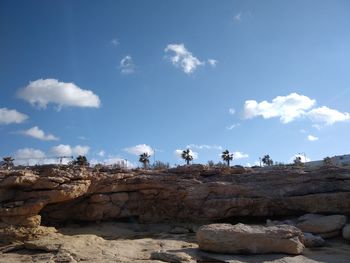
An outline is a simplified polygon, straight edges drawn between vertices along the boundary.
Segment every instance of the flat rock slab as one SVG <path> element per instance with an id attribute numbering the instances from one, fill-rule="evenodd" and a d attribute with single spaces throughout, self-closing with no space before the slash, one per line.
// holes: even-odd
<path id="1" fill-rule="evenodd" d="M 303 241 L 303 233 L 297 228 L 292 226 L 286 225 L 270 226 L 266 227 L 257 225 L 255 226 L 240 224 L 233 225 L 229 224 L 211 224 L 200 227 L 197 233 L 197 241 L 200 249 L 206 251 L 218 253 L 239 254 L 254 254 L 277 253 L 283 253 L 296 255 L 301 254 L 304 248 Z"/>

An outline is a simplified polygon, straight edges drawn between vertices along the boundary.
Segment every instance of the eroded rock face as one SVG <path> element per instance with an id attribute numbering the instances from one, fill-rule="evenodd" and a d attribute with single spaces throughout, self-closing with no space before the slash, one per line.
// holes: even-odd
<path id="1" fill-rule="evenodd" d="M 252 226 L 241 224 L 232 225 L 230 224 L 212 224 L 200 227 L 197 233 L 197 239 L 199 248 L 205 251 L 220 253 L 245 254 L 281 253 L 294 254 L 301 254 L 304 248 L 303 241 L 303 235 L 301 231 L 295 227 L 287 225 L 271 226 L 267 227 L 261 226 Z"/>
<path id="2" fill-rule="evenodd" d="M 79 221 L 94 221 L 132 218 L 141 222 L 158 222 L 175 221 L 207 223 L 239 216 L 267 217 L 272 216 L 285 216 L 306 213 L 350 214 L 350 203 L 345 201 L 350 199 L 350 171 L 345 169 L 321 170 L 310 172 L 301 172 L 297 170 L 260 171 L 256 172 L 242 168 L 208 170 L 202 166 L 195 166 L 193 171 L 189 167 L 164 171 L 97 171 L 86 169 L 63 167 L 40 167 L 32 170 L 12 171 L 0 171 L 0 219 L 3 224 L 17 226 L 34 227 L 40 224 L 40 214 L 44 225 L 74 220 Z"/>

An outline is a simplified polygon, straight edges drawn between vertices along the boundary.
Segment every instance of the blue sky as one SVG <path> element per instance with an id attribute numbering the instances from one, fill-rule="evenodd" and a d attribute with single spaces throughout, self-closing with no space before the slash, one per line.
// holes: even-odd
<path id="1" fill-rule="evenodd" d="M 1 156 L 12 155 L 18 158 L 50 158 L 56 156 L 86 154 L 88 159 L 109 163 L 122 158 L 136 164 L 139 152 L 156 150 L 156 159 L 174 164 L 182 163 L 176 155 L 176 150 L 191 147 L 198 157 L 194 162 L 205 163 L 209 160 L 219 161 L 219 154 L 226 148 L 236 153 L 235 164 L 253 164 L 263 155 L 268 153 L 275 161 L 287 162 L 297 153 L 304 152 L 312 160 L 350 152 L 350 83 L 350 1 L 342 1 L 118 1 L 15 1 L 0 1 L 0 89 L 0 116 Z"/>

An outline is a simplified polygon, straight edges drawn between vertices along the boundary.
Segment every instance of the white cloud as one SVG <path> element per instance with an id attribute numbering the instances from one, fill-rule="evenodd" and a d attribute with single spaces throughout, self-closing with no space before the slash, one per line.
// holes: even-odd
<path id="1" fill-rule="evenodd" d="M 240 13 L 235 14 L 233 18 L 234 21 L 239 23 L 240 21 L 241 23 L 242 16 L 242 12 L 238 12 Z"/>
<path id="2" fill-rule="evenodd" d="M 233 115 L 234 113 L 235 115 L 235 111 L 236 112 L 234 108 L 229 108 L 229 113 Z"/>
<path id="3" fill-rule="evenodd" d="M 292 163 L 294 162 L 295 158 L 299 157 L 301 158 L 301 162 L 305 163 L 306 162 L 310 162 L 311 160 L 311 159 L 307 157 L 303 154 L 299 154 L 301 153 L 297 154 L 296 154 L 289 159 L 289 162 Z"/>
<path id="4" fill-rule="evenodd" d="M 127 55 L 120 61 L 120 69 L 122 74 L 131 74 L 135 72 L 135 65 L 131 56 Z"/>
<path id="5" fill-rule="evenodd" d="M 45 134 L 45 132 L 38 127 L 36 126 L 33 127 L 27 130 L 20 132 L 23 134 L 27 136 L 35 138 L 40 140 L 49 141 L 59 140 L 60 139 L 51 134 Z"/>
<path id="6" fill-rule="evenodd" d="M 96 154 L 101 157 L 104 157 L 105 155 L 105 151 L 103 150 L 100 151 Z"/>
<path id="7" fill-rule="evenodd" d="M 272 102 L 263 101 L 259 103 L 254 100 L 249 100 L 245 102 L 244 109 L 244 117 L 248 119 L 256 117 L 261 116 L 266 119 L 275 117 L 279 117 L 282 123 L 288 123 L 306 114 L 306 110 L 310 109 L 315 103 L 315 100 L 309 98 L 309 97 L 295 93 L 292 93 L 286 96 L 278 96 L 272 100 Z"/>
<path id="8" fill-rule="evenodd" d="M 129 168 L 130 169 L 135 167 L 135 165 L 127 160 L 119 157 L 110 157 L 110 158 L 103 160 L 103 164 L 108 165 L 119 165 L 123 167 Z"/>
<path id="9" fill-rule="evenodd" d="M 90 149 L 90 147 L 88 146 L 82 146 L 78 145 L 72 148 L 73 155 L 87 155 Z"/>
<path id="10" fill-rule="evenodd" d="M 178 149 L 174 151 L 174 154 L 180 159 L 182 159 L 181 155 L 183 151 L 184 150 Z M 192 156 L 194 160 L 197 159 L 198 159 L 198 153 L 193 151 L 190 149 L 189 149 L 190 151 L 189 152 L 191 156 Z"/>
<path id="11" fill-rule="evenodd" d="M 153 155 L 154 151 L 149 145 L 144 144 L 140 144 L 132 147 L 125 148 L 124 151 L 128 152 L 129 154 L 138 155 L 145 153 L 150 154 L 148 155 Z"/>
<path id="12" fill-rule="evenodd" d="M 26 115 L 21 113 L 16 110 L 4 108 L 0 108 L 0 125 L 3 124 L 9 124 L 16 123 L 16 124 L 24 122 L 29 117 Z"/>
<path id="13" fill-rule="evenodd" d="M 332 125 L 336 122 L 350 121 L 350 114 L 346 112 L 340 112 L 334 109 L 329 108 L 325 106 L 324 106 L 310 110 L 307 114 L 307 115 L 313 122 L 320 123 L 327 125 Z"/>
<path id="14" fill-rule="evenodd" d="M 218 62 L 217 60 L 213 59 L 208 59 L 209 66 L 210 64 L 212 67 L 216 67 L 216 66 Z"/>
<path id="15" fill-rule="evenodd" d="M 309 141 L 317 141 L 319 138 L 315 136 L 311 135 L 308 135 L 307 138 Z"/>
<path id="16" fill-rule="evenodd" d="M 226 128 L 226 129 L 231 130 L 235 128 L 240 126 L 240 123 L 235 123 L 227 127 Z"/>
<path id="17" fill-rule="evenodd" d="M 119 44 L 119 40 L 115 38 L 110 41 L 111 45 L 115 46 L 116 48 Z"/>
<path id="18" fill-rule="evenodd" d="M 33 165 L 37 164 L 42 163 L 44 162 L 46 157 L 45 153 L 40 150 L 31 148 L 22 148 L 24 149 L 20 149 L 15 152 L 14 157 L 15 161 L 13 162 L 17 165 Z"/>
<path id="19" fill-rule="evenodd" d="M 30 84 L 23 88 L 18 91 L 18 97 L 27 101 L 31 104 L 40 108 L 46 108 L 49 103 L 57 104 L 58 108 L 67 106 L 84 107 L 93 107 L 98 108 L 100 105 L 100 101 L 99 97 L 89 90 L 82 89 L 73 83 L 69 83 L 61 82 L 55 79 L 38 79 L 38 80 L 30 82 Z"/>
<path id="20" fill-rule="evenodd" d="M 191 145 L 187 145 L 186 148 L 193 148 L 201 150 L 205 149 L 210 150 L 223 150 L 223 147 L 219 145 L 203 145 L 189 144 Z"/>
<path id="21" fill-rule="evenodd" d="M 249 157 L 249 155 L 238 151 L 234 152 L 233 153 L 232 151 L 233 157 L 235 160 L 247 158 Z"/>
<path id="22" fill-rule="evenodd" d="M 350 113 L 346 112 L 340 112 L 334 109 L 329 108 L 325 106 L 313 108 L 316 102 L 317 101 L 306 96 L 295 93 L 292 93 L 286 96 L 278 96 L 272 100 L 272 102 L 263 101 L 258 103 L 256 100 L 246 100 L 244 106 L 244 117 L 248 119 L 260 116 L 266 119 L 275 117 L 279 117 L 282 123 L 288 123 L 302 117 L 307 118 L 314 123 L 316 123 L 311 126 L 319 130 L 324 125 L 332 125 L 337 122 L 350 121 Z"/>
<path id="23" fill-rule="evenodd" d="M 72 147 L 69 145 L 60 144 L 51 148 L 50 151 L 53 155 L 58 157 L 61 156 L 83 155 L 87 155 L 90 149 L 90 147 L 88 146 L 84 146 L 78 145 L 74 147 Z"/>
<path id="24" fill-rule="evenodd" d="M 198 66 L 206 65 L 205 64 L 205 63 L 200 61 L 199 59 L 192 55 L 191 51 L 190 53 L 185 47 L 184 44 L 168 44 L 164 51 L 169 53 L 169 51 L 175 53 L 170 58 L 171 62 L 176 66 L 180 66 L 186 74 L 190 74 L 194 72 Z"/>

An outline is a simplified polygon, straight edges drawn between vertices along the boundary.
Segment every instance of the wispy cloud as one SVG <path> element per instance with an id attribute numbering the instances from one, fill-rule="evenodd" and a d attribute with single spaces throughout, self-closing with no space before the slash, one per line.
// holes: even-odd
<path id="1" fill-rule="evenodd" d="M 190 144 L 185 147 L 191 149 L 193 149 L 193 148 L 201 150 L 207 149 L 208 150 L 223 150 L 223 147 L 219 145 L 208 145 L 204 144 L 202 145 Z"/>
<path id="2" fill-rule="evenodd" d="M 197 57 L 193 56 L 192 53 L 185 48 L 184 44 L 168 44 L 164 51 L 167 52 L 172 52 L 173 54 L 170 58 L 171 61 L 174 66 L 181 67 L 183 71 L 187 74 L 190 74 L 194 72 L 198 66 L 202 66 L 205 65 L 205 62 L 200 61 Z"/>
<path id="3" fill-rule="evenodd" d="M 217 66 L 218 61 L 215 59 L 208 59 L 208 62 L 210 66 L 215 67 Z"/>
<path id="4" fill-rule="evenodd" d="M 117 47 L 120 43 L 118 39 L 117 38 L 113 38 L 110 42 L 111 45 L 115 47 Z"/>
<path id="5" fill-rule="evenodd" d="M 105 151 L 103 150 L 100 151 L 96 154 L 101 157 L 104 157 L 105 155 Z"/>
<path id="6" fill-rule="evenodd" d="M 135 72 L 135 65 L 133 60 L 131 56 L 130 55 L 126 55 L 120 62 L 120 66 L 119 67 L 122 74 L 131 74 Z"/>
<path id="7" fill-rule="evenodd" d="M 229 113 L 233 115 L 237 112 L 236 111 L 234 108 L 229 108 Z"/>
<path id="8" fill-rule="evenodd" d="M 236 13 L 233 18 L 234 21 L 238 23 L 240 23 L 242 19 L 242 12 L 238 12 L 240 13 Z"/>
<path id="9" fill-rule="evenodd" d="M 242 124 L 238 123 L 235 123 L 227 127 L 226 128 L 226 129 L 231 130 L 235 128 L 240 126 Z"/>

